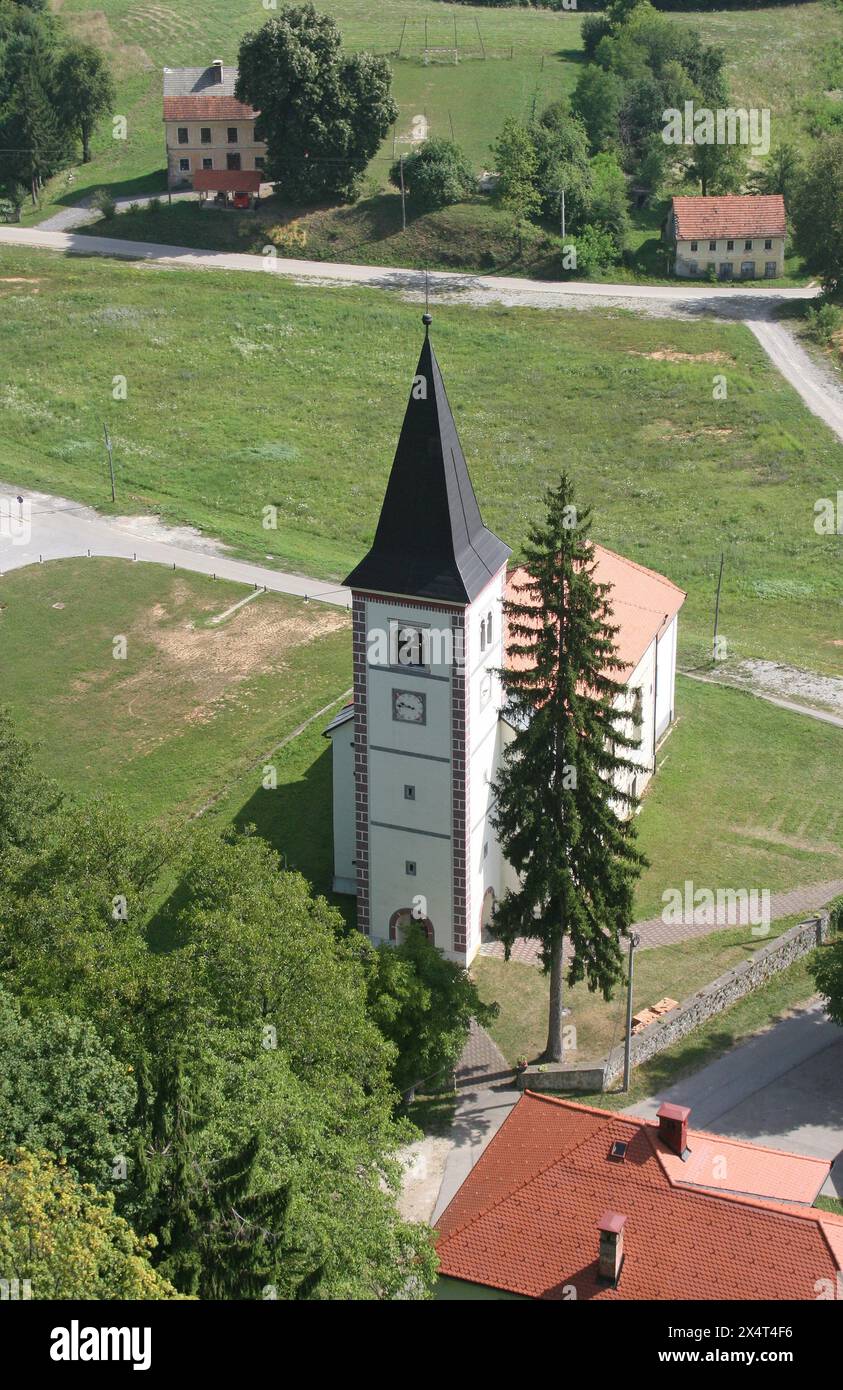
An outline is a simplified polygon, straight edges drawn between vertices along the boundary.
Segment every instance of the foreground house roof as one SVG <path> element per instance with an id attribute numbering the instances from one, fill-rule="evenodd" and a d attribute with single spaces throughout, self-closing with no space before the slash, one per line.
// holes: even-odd
<path id="1" fill-rule="evenodd" d="M 230 170 L 211 169 L 194 171 L 193 186 L 196 191 L 215 191 L 259 193 L 263 176 L 261 170 Z"/>
<path id="2" fill-rule="evenodd" d="M 609 600 L 613 622 L 619 629 L 615 638 L 617 656 L 627 670 L 615 674 L 617 680 L 630 676 L 656 637 L 660 638 L 685 601 L 686 593 L 667 578 L 598 544 L 594 544 L 594 565 L 592 573 L 595 583 L 611 585 Z M 517 586 L 524 583 L 529 573 L 524 567 L 511 570 L 507 578 L 507 599 L 521 604 L 530 602 L 530 595 L 517 592 Z M 510 655 L 506 658 L 511 665 L 520 664 Z"/>
<path id="3" fill-rule="evenodd" d="M 785 202 L 782 195 L 724 195 L 720 196 L 681 196 L 673 198 L 672 203 L 676 236 L 678 240 L 735 239 L 757 236 L 782 237 L 786 234 Z"/>
<path id="4" fill-rule="evenodd" d="M 835 1287 L 836 1271 L 843 1267 L 843 1218 L 799 1203 L 811 1202 L 828 1174 L 830 1163 L 688 1130 L 685 1161 L 662 1141 L 658 1124 L 527 1091 L 523 1095 L 439 1220 L 437 1248 L 441 1275 L 532 1298 L 547 1299 L 579 1298 L 636 1300 L 733 1299 L 816 1300 L 821 1279 Z M 600 1280 L 598 1269 L 598 1227 L 610 1215 L 624 1225 L 624 1259 L 616 1286 Z M 609 1157 L 613 1145 L 627 1145 L 621 1161 Z"/>
<path id="5" fill-rule="evenodd" d="M 438 362 L 426 332 L 373 544 L 367 555 L 344 581 L 347 587 L 463 605 L 472 602 L 506 561 L 512 551 L 484 525 L 463 454 Z"/>

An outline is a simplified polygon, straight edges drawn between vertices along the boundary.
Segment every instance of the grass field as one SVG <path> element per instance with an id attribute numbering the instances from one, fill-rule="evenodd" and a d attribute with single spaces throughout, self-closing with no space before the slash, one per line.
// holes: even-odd
<path id="1" fill-rule="evenodd" d="M 401 58 L 394 61 L 394 91 L 401 113 L 369 171 L 373 185 L 384 184 L 395 138 L 405 135 L 415 114 L 426 114 L 431 133 L 455 136 L 479 168 L 488 164 L 490 144 L 507 114 L 523 116 L 574 87 L 582 57 L 579 14 L 522 8 L 455 7 L 424 0 L 320 0 L 319 8 L 337 17 L 347 48 L 395 53 L 401 40 Z M 150 192 L 164 186 L 164 157 L 161 118 L 161 67 L 199 64 L 217 56 L 234 63 L 242 34 L 259 26 L 268 15 L 254 0 L 207 0 L 201 8 L 176 0 L 167 5 L 135 0 L 52 0 L 72 31 L 96 42 L 110 55 L 118 86 L 117 112 L 128 117 L 128 140 L 115 141 L 107 124 L 96 134 L 93 163 L 53 181 L 41 210 L 27 218 L 47 216 L 59 204 L 74 202 L 96 187 L 107 184 L 117 193 Z M 807 100 L 822 93 L 829 79 L 823 53 L 830 35 L 843 35 L 843 16 L 826 4 L 818 3 L 713 13 L 673 15 L 673 23 L 697 27 L 707 41 L 725 46 L 733 103 L 771 108 L 774 138 L 802 138 L 802 110 Z M 419 57 L 425 45 L 425 21 L 429 47 L 453 47 L 455 21 L 458 43 L 466 55 L 483 45 L 488 53 L 508 56 L 424 66 Z"/>
<path id="2" fill-rule="evenodd" d="M 640 951 L 636 954 L 633 1005 L 634 1013 L 668 996 L 682 1002 L 730 968 L 749 958 L 757 949 L 797 922 L 793 917 L 776 924 L 764 940 L 753 937 L 748 929 L 722 931 L 682 944 Z M 548 977 L 535 967 L 515 961 L 506 962 L 490 957 L 477 957 L 472 968 L 482 1000 L 499 1003 L 500 1013 L 487 1029 L 509 1062 L 514 1065 L 521 1054 L 531 1062 L 540 1059 L 546 1045 L 548 1016 Z M 615 999 L 608 1003 L 581 984 L 566 990 L 565 1004 L 572 1011 L 565 1024 L 575 1029 L 575 1045 L 565 1060 L 574 1067 L 603 1061 L 614 1046 L 623 1041 L 626 1003 L 625 986 L 618 989 Z"/>
<path id="3" fill-rule="evenodd" d="M 241 824 L 263 819 L 273 823 L 273 843 L 285 853 L 289 818 L 285 819 L 285 749 L 278 753 L 278 790 L 263 790 L 260 785 L 265 757 L 302 722 L 342 693 L 350 685 L 350 627 L 345 611 L 264 592 L 219 624 L 211 622 L 250 592 L 241 586 L 159 566 L 115 560 L 65 560 L 9 573 L 0 582 L 0 687 L 22 734 L 39 742 L 41 765 L 65 788 L 84 794 L 112 792 L 142 818 L 191 814 L 230 789 L 258 763 L 251 813 L 238 817 Z M 126 637 L 126 659 L 114 658 L 114 638 Z M 262 818 L 260 800 L 268 803 Z"/>
<path id="4" fill-rule="evenodd" d="M 8 367 L 0 392 L 4 480 L 111 508 L 101 439 L 105 420 L 114 439 L 120 511 L 158 510 L 169 521 L 194 523 L 253 559 L 340 579 L 367 548 L 374 530 L 418 352 L 419 309 L 386 292 L 305 288 L 266 276 L 152 270 L 123 263 L 4 249 L 0 262 L 0 291 Z M 701 661 L 709 648 L 719 551 L 726 557 L 720 628 L 735 659 L 750 654 L 832 673 L 840 671 L 843 538 L 815 534 L 813 504 L 840 486 L 839 446 L 776 373 L 747 329 L 735 323 L 654 321 L 629 314 L 443 306 L 436 308 L 435 341 L 486 522 L 517 549 L 563 464 L 574 476 L 582 502 L 594 504 L 593 536 L 632 558 L 660 569 L 689 591 L 680 627 L 684 661 Z M 712 401 L 713 375 L 726 374 L 729 400 Z M 278 531 L 263 530 L 263 507 L 278 506 Z M 127 400 L 112 400 L 114 375 L 126 376 Z"/>

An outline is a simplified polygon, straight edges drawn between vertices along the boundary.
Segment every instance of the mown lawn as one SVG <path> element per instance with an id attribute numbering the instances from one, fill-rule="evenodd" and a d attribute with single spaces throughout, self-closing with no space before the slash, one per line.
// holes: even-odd
<path id="1" fill-rule="evenodd" d="M 723 931 L 676 945 L 639 951 L 636 956 L 633 998 L 633 1013 L 669 997 L 680 1003 L 797 922 L 793 917 L 772 925 L 767 938 L 754 937 L 749 927 Z M 505 962 L 490 956 L 477 957 L 472 967 L 482 1000 L 499 1003 L 500 1013 L 487 1029 L 512 1065 L 523 1054 L 532 1062 L 540 1059 L 546 1045 L 548 1013 L 548 978 L 539 968 L 516 961 Z M 624 1041 L 626 986 L 621 986 L 610 1003 L 581 984 L 566 990 L 566 1006 L 572 1011 L 565 1021 L 568 1064 L 582 1066 L 603 1061 L 613 1047 Z"/>
<path id="2" fill-rule="evenodd" d="M 11 707 L 21 734 L 38 741 L 40 763 L 64 788 L 84 794 L 112 793 L 141 818 L 190 815 L 212 801 L 257 764 L 259 786 L 265 758 L 299 725 L 349 686 L 350 632 L 346 611 L 264 592 L 219 624 L 210 621 L 249 594 L 243 586 L 149 564 L 102 559 L 60 561 L 13 572 L 0 579 L 0 699 Z M 275 812 L 285 825 L 284 792 L 264 792 L 273 805 L 262 826 L 282 849 L 283 833 L 271 824 Z M 115 656 L 115 639 L 126 638 L 125 659 Z M 314 828 L 301 824 L 300 839 L 309 841 Z"/>
<path id="3" fill-rule="evenodd" d="M 194 523 L 255 560 L 339 580 L 367 549 L 376 523 L 421 339 L 417 306 L 380 291 L 303 287 L 266 275 L 158 270 L 123 263 L 4 249 L 0 259 L 0 286 L 7 368 L 0 395 L 4 481 L 111 507 L 101 433 L 106 420 L 114 440 L 120 511 L 158 510 L 168 521 Z M 777 374 L 747 330 L 737 323 L 652 320 L 621 312 L 577 312 L 436 306 L 435 341 L 485 520 L 517 550 L 563 465 L 572 473 L 582 502 L 594 505 L 594 538 L 668 575 L 689 592 L 680 625 L 683 660 L 701 662 L 709 652 L 719 554 L 726 553 L 720 627 L 734 659 L 751 655 L 838 673 L 843 622 L 843 538 L 814 533 L 814 503 L 840 487 L 840 447 Z M 714 376 L 727 378 L 728 400 L 713 400 Z M 265 506 L 278 507 L 278 530 L 264 530 Z M 114 377 L 126 378 L 127 399 L 112 399 Z"/>

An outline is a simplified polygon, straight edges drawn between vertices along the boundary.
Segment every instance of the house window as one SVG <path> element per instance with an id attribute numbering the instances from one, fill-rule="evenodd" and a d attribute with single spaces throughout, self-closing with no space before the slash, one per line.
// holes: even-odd
<path id="1" fill-rule="evenodd" d="M 424 668 L 427 664 L 425 660 L 423 632 L 420 628 L 394 622 L 391 626 L 391 642 L 390 665 L 414 668 Z"/>
<path id="2" fill-rule="evenodd" d="M 765 278 L 775 278 L 777 271 L 777 266 L 775 261 L 769 261 L 765 263 Z"/>
<path id="3" fill-rule="evenodd" d="M 690 261 L 688 267 L 690 276 L 696 277 L 698 273 L 698 264 L 694 261 Z"/>
<path id="4" fill-rule="evenodd" d="M 405 863 L 405 872 L 407 876 L 416 876 L 417 872 L 417 866 L 415 861 L 407 860 Z"/>
<path id="5" fill-rule="evenodd" d="M 414 801 L 416 798 L 416 789 L 414 785 L 408 784 L 404 784 L 404 798 L 409 801 Z"/>
<path id="6" fill-rule="evenodd" d="M 210 127 L 200 127 L 200 137 L 201 143 L 206 144 L 212 143 L 211 142 L 212 135 Z"/>
<path id="7" fill-rule="evenodd" d="M 745 251 L 751 251 L 753 244 L 751 239 L 745 240 L 744 247 Z"/>
<path id="8" fill-rule="evenodd" d="M 234 127 L 229 127 L 227 130 L 227 140 L 229 144 L 238 144 L 238 128 Z"/>
<path id="9" fill-rule="evenodd" d="M 239 171 L 241 167 L 241 159 L 239 154 L 228 153 L 226 157 L 228 170 Z"/>
<path id="10" fill-rule="evenodd" d="M 731 239 L 727 241 L 726 247 L 727 251 L 734 251 L 734 240 Z"/>
<path id="11" fill-rule="evenodd" d="M 733 263 L 731 262 L 720 263 L 719 272 L 719 278 L 722 280 L 727 280 L 732 278 L 733 274 Z"/>
<path id="12" fill-rule="evenodd" d="M 716 240 L 709 240 L 709 251 L 716 251 L 717 247 L 717 243 Z"/>
<path id="13" fill-rule="evenodd" d="M 177 133 L 178 143 L 183 144 L 187 144 L 189 140 L 188 128 L 184 127 L 179 127 Z"/>
<path id="14" fill-rule="evenodd" d="M 181 158 L 179 161 L 179 166 L 180 172 L 190 172 L 191 166 L 189 158 Z"/>
<path id="15" fill-rule="evenodd" d="M 755 265 L 754 261 L 745 261 L 741 263 L 741 276 L 744 278 L 754 278 L 755 274 Z"/>
<path id="16" fill-rule="evenodd" d="M 213 169 L 213 159 L 210 157 L 204 157 L 202 160 L 202 168 L 205 170 L 209 170 Z"/>
<path id="17" fill-rule="evenodd" d="M 772 239 L 766 239 L 764 244 L 765 250 L 772 250 Z"/>
<path id="18" fill-rule="evenodd" d="M 696 253 L 698 249 L 698 242 L 693 240 L 690 244 L 690 248 L 691 252 Z"/>
<path id="19" fill-rule="evenodd" d="M 255 168 L 258 170 L 263 170 L 265 166 L 265 156 L 255 156 Z"/>

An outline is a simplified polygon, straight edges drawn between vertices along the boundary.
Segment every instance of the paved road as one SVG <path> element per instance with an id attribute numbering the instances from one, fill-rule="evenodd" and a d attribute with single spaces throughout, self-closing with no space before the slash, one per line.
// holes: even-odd
<path id="1" fill-rule="evenodd" d="M 843 1198 L 843 1030 L 826 1019 L 819 1000 L 796 1011 L 704 1068 L 657 1095 L 627 1108 L 628 1113 L 652 1119 L 663 1100 L 691 1106 L 691 1126 L 789 1151 L 836 1160 L 822 1193 Z"/>
<path id="2" fill-rule="evenodd" d="M 232 270 L 275 274 L 303 281 L 311 279 L 324 283 L 349 283 L 404 290 L 424 290 L 426 274 L 431 292 L 442 294 L 454 293 L 486 301 L 541 307 L 564 307 L 572 300 L 650 302 L 683 307 L 698 312 L 719 312 L 735 318 L 752 318 L 785 301 L 811 299 L 819 292 L 813 287 L 773 288 L 756 287 L 745 291 L 732 287 L 685 283 L 667 286 L 541 281 L 518 277 L 490 276 L 314 261 L 229 252 L 209 251 L 172 245 L 51 231 L 44 225 L 32 228 L 0 226 L 0 244 L 58 250 L 64 252 L 126 258 L 190 269 Z"/>
<path id="3" fill-rule="evenodd" d="M 812 360 L 790 332 L 781 324 L 768 317 L 756 316 L 744 320 L 779 371 L 796 389 L 809 409 L 827 424 L 838 437 L 843 441 L 843 389 L 827 370 Z"/>
<path id="4" fill-rule="evenodd" d="M 345 607 L 350 606 L 350 592 L 338 585 L 229 558 L 224 548 L 189 528 L 168 528 L 151 516 L 105 518 L 90 508 L 71 501 L 21 489 L 31 507 L 31 537 L 17 544 L 15 537 L 3 533 L 15 529 L 19 511 L 15 500 L 20 490 L 0 482 L 0 520 L 7 505 L 10 521 L 0 527 L 0 574 L 44 560 L 92 555 L 136 559 L 218 576 L 277 592 L 310 598 Z"/>

